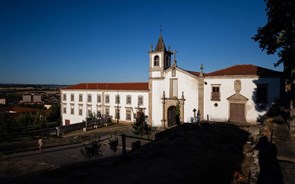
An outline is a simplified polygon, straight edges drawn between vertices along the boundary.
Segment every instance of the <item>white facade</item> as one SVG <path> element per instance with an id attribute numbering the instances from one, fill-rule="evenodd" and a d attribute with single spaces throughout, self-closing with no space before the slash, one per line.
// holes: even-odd
<path id="1" fill-rule="evenodd" d="M 256 123 L 264 115 L 279 96 L 281 91 L 281 72 L 274 71 L 264 68 L 252 65 L 237 65 L 205 74 L 202 66 L 199 72 L 192 72 L 179 68 L 176 63 L 175 52 L 173 63 L 170 57 L 174 54 L 166 48 L 161 34 L 155 49 L 151 49 L 149 53 L 149 77 L 148 82 L 139 84 L 135 83 L 103 83 L 81 84 L 65 88 L 61 90 L 61 108 L 63 124 L 69 124 L 81 122 L 91 113 L 96 114 L 110 115 L 115 120 L 127 122 L 133 122 L 137 112 L 141 109 L 148 117 L 148 121 L 151 126 L 168 127 L 174 125 L 176 122 L 175 116 L 179 113 L 180 121 L 189 123 L 196 122 L 198 113 L 201 120 L 217 121 L 221 121 L 225 122 L 229 121 L 238 122 Z M 120 102 L 116 102 L 116 96 L 120 96 Z M 119 108 L 119 119 L 115 114 Z M 140 97 L 143 104 L 138 104 Z M 89 102 L 88 96 L 92 96 Z M 109 95 L 109 101 L 105 100 Z M 127 98 L 132 101 L 127 102 Z"/>
<path id="2" fill-rule="evenodd" d="M 156 122 L 162 122 L 163 113 L 162 108 L 163 104 L 163 91 L 165 92 L 165 96 L 167 99 L 171 99 L 175 98 L 175 100 L 184 98 L 184 107 L 183 122 L 190 122 L 194 121 L 193 109 L 198 109 L 198 83 L 197 76 L 193 75 L 188 72 L 178 68 L 175 68 L 175 73 L 173 76 L 173 69 L 171 68 L 164 72 L 164 79 L 153 84 L 153 105 L 152 103 L 153 109 L 153 120 Z M 177 95 L 173 97 L 173 91 L 174 89 Z M 157 126 L 161 126 L 158 123 Z"/>
<path id="3" fill-rule="evenodd" d="M 230 102 L 228 98 L 235 94 L 234 84 L 236 80 L 241 80 L 241 90 L 239 93 L 248 99 L 245 103 L 245 118 L 246 122 L 251 123 L 255 123 L 258 121 L 259 117 L 264 115 L 271 106 L 278 98 L 280 94 L 280 78 L 258 78 L 258 76 L 225 76 L 227 77 L 220 76 L 215 77 L 206 77 L 205 80 L 206 84 L 204 87 L 204 113 L 205 117 L 212 121 L 229 121 L 230 117 Z M 268 86 L 267 97 L 268 98 L 267 103 L 262 104 L 256 103 L 257 97 L 256 93 L 257 91 L 257 85 L 264 84 Z M 220 87 L 220 101 L 215 101 L 211 99 L 212 86 L 219 85 Z"/>
<path id="4" fill-rule="evenodd" d="M 86 118 L 91 112 L 94 116 L 99 114 L 112 116 L 115 121 L 117 119 L 116 114 L 116 109 L 119 109 L 119 121 L 134 122 L 134 115 L 140 107 L 144 112 L 148 110 L 148 91 L 129 91 L 123 90 L 119 91 L 105 90 L 94 90 L 86 89 L 78 90 L 66 89 L 62 89 L 61 92 L 62 101 L 61 102 L 61 110 L 62 114 L 63 124 L 69 124 L 78 123 L 86 120 Z M 116 102 L 116 97 L 119 96 L 119 103 Z M 129 118 L 127 116 L 127 111 L 131 112 Z M 126 101 L 128 96 L 128 102 Z M 106 99 L 109 98 L 109 100 Z"/>

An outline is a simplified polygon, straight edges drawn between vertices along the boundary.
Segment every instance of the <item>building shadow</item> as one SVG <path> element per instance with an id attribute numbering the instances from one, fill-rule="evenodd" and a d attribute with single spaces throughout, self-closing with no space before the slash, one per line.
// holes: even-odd
<path id="1" fill-rule="evenodd" d="M 281 105 L 286 102 L 284 91 L 284 85 L 283 78 L 284 76 L 282 72 L 275 71 L 260 67 L 256 67 L 256 73 L 258 77 L 259 78 L 252 81 L 255 85 L 256 87 L 252 95 L 252 99 L 255 105 L 255 110 L 260 114 L 257 118 L 257 122 L 261 124 L 266 120 L 267 116 L 274 114 L 279 109 L 275 109 L 279 103 Z"/>
<path id="2" fill-rule="evenodd" d="M 159 140 L 153 141 L 144 145 L 138 149 L 128 152 L 125 158 L 117 157 L 109 158 L 105 160 L 99 160 L 83 163 L 79 163 L 79 165 L 69 165 L 46 172 L 18 178 L 16 183 L 30 183 L 37 181 L 44 184 L 55 183 L 106 183 L 110 184 L 114 183 L 131 184 L 129 183 L 152 184 L 156 183 L 167 184 L 181 183 L 186 184 L 190 183 L 213 184 L 230 184 L 235 178 L 236 173 L 242 173 L 242 165 L 245 159 L 243 149 L 249 137 L 249 133 L 235 125 L 226 123 L 212 123 L 204 125 L 183 124 L 167 129 L 165 134 L 163 134 Z"/>
<path id="3" fill-rule="evenodd" d="M 257 184 L 284 184 L 281 169 L 277 159 L 277 150 L 276 145 L 268 141 L 267 137 L 263 135 L 259 140 L 255 147 L 259 152 L 259 157 L 258 155 L 259 160 L 260 172 L 258 177 Z"/>

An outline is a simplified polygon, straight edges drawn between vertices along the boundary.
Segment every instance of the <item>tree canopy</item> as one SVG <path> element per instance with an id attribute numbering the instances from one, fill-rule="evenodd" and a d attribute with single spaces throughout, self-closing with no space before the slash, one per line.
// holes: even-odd
<path id="1" fill-rule="evenodd" d="M 268 20 L 266 25 L 258 28 L 257 33 L 253 38 L 256 42 L 258 42 L 260 47 L 263 51 L 266 50 L 267 54 L 278 54 L 279 60 L 273 65 L 277 66 L 283 63 L 284 65 L 284 70 L 287 74 L 291 74 L 290 73 L 292 61 L 292 57 L 294 60 L 294 49 L 295 37 L 294 33 L 295 23 L 294 15 L 295 11 L 295 0 L 264 0 L 266 4 L 266 11 Z"/>

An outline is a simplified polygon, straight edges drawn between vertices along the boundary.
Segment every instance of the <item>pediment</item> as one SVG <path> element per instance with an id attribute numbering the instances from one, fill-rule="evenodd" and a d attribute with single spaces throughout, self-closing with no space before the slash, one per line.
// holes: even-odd
<path id="1" fill-rule="evenodd" d="M 175 71 L 173 72 L 177 71 L 189 76 L 193 78 L 196 78 L 197 75 L 195 75 L 187 71 L 176 66 L 174 67 L 172 66 L 166 70 L 165 69 L 165 73 L 172 76 L 172 72 Z"/>
<path id="2" fill-rule="evenodd" d="M 248 101 L 248 98 L 247 98 L 239 93 L 237 93 L 227 98 L 227 100 L 231 102 L 235 102 L 238 103 L 238 102 L 242 103 Z"/>

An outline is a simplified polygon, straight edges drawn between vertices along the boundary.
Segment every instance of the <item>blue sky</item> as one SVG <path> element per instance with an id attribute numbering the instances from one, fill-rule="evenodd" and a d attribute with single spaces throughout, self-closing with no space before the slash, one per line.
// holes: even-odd
<path id="1" fill-rule="evenodd" d="M 171 50 L 177 50 L 177 56 L 178 66 L 186 70 L 199 71 L 200 65 L 204 64 L 204 72 L 210 72 L 238 64 L 253 64 L 275 70 L 282 71 L 282 66 L 275 68 L 272 64 L 278 60 L 277 56 L 270 56 L 260 50 L 259 45 L 250 38 L 256 34 L 258 27 L 264 26 L 267 20 L 265 12 L 265 3 L 261 0 L 205 0 L 201 1 L 195 0 L 100 0 L 0 0 L 0 83 L 54 84 L 74 84 L 84 82 L 144 82 L 148 80 L 149 51 L 151 43 L 155 48 L 162 25 L 162 32 L 166 47 L 171 46 Z"/>

